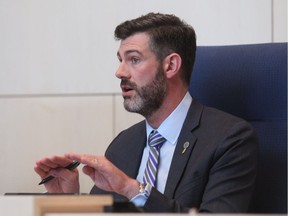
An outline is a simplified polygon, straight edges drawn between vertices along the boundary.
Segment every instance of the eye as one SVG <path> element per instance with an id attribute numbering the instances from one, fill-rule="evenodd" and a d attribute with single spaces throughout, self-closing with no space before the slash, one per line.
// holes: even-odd
<path id="1" fill-rule="evenodd" d="M 136 64 L 140 62 L 140 59 L 135 57 L 132 57 L 131 60 L 132 64 Z"/>

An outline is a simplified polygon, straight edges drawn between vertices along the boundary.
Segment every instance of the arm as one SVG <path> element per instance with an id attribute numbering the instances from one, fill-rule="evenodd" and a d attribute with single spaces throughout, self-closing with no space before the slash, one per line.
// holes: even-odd
<path id="1" fill-rule="evenodd" d="M 205 189 L 202 203 L 199 210 L 202 212 L 219 212 L 223 213 L 228 212 L 247 212 L 253 191 L 256 178 L 258 155 L 258 143 L 254 132 L 250 125 L 243 121 L 242 121 L 232 127 L 223 141 L 217 148 L 214 155 L 214 163 L 209 173 L 209 180 Z"/>

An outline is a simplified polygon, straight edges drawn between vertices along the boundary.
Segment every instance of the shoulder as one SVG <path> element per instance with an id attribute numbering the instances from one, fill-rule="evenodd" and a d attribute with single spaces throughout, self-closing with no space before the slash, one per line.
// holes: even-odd
<path id="1" fill-rule="evenodd" d="M 145 120 L 142 121 L 137 123 L 126 129 L 122 131 L 117 135 L 113 141 L 118 141 L 118 140 L 134 138 L 140 135 L 146 134 L 146 127 Z"/>
<path id="2" fill-rule="evenodd" d="M 207 128 L 207 130 L 225 130 L 230 128 L 234 126 L 244 126 L 252 130 L 254 130 L 253 129 L 249 122 L 248 122 L 244 119 L 234 115 L 215 108 L 206 106 L 202 104 L 202 103 L 198 101 L 193 99 L 193 102 L 188 113 L 187 117 L 187 121 L 190 125 L 193 122 L 195 125 L 201 128 Z"/>
<path id="3" fill-rule="evenodd" d="M 145 120 L 142 121 L 120 132 L 112 141 L 108 147 L 106 151 L 106 154 L 113 152 L 117 154 L 117 152 L 122 152 L 124 148 L 125 149 L 133 149 L 138 146 L 143 144 L 146 140 L 146 131 Z"/>
<path id="4" fill-rule="evenodd" d="M 189 134 L 189 132 L 193 136 L 199 141 L 203 147 L 207 145 L 216 147 L 222 146 L 226 146 L 222 143 L 233 145 L 237 143 L 248 143 L 252 142 L 251 146 L 255 146 L 257 142 L 257 136 L 255 131 L 251 124 L 244 119 L 212 107 L 208 107 L 199 102 L 200 101 L 193 100 L 193 102 L 188 113 L 186 120 L 183 126 L 184 130 Z"/>

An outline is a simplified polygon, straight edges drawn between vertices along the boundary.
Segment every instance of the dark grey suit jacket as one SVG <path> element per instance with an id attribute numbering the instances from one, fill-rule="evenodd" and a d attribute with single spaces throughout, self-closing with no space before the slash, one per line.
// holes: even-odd
<path id="1" fill-rule="evenodd" d="M 216 213 L 235 212 L 246 212 L 248 208 L 249 202 L 253 191 L 256 174 L 258 146 L 256 137 L 253 129 L 246 121 L 231 115 L 215 109 L 204 106 L 194 98 L 179 136 L 178 141 L 173 157 L 167 181 L 165 190 L 163 194 L 153 188 L 151 193 L 143 209 L 148 212 L 184 212 L 193 207 L 198 209 L 201 212 L 212 212 Z M 122 132 L 115 138 L 108 148 L 105 155 L 110 160 L 119 168 L 132 178 L 136 178 L 142 157 L 143 150 L 146 144 L 146 133 L 145 120 Z M 91 194 L 101 194 L 105 192 L 94 186 L 91 191 Z M 182 155 L 183 145 L 186 141 L 190 143 L 185 153 Z M 126 199 L 116 194 L 113 194 L 116 201 Z"/>

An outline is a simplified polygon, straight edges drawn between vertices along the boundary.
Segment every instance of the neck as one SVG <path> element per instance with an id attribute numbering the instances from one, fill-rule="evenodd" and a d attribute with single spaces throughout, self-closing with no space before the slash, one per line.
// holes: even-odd
<path id="1" fill-rule="evenodd" d="M 157 129 L 162 123 L 176 108 L 180 103 L 184 97 L 187 91 L 187 88 L 182 88 L 181 90 L 177 91 L 167 91 L 167 95 L 164 99 L 162 104 L 161 107 L 150 116 L 146 118 L 147 122 L 155 129 Z"/>

